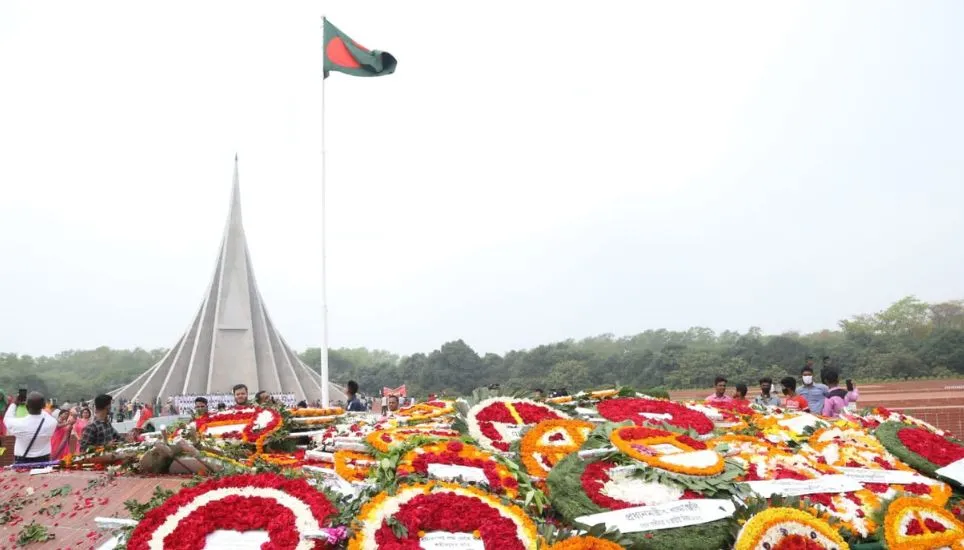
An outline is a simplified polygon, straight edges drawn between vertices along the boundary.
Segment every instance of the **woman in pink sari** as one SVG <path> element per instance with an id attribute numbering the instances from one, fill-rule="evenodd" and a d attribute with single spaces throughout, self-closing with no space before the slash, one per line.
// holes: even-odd
<path id="1" fill-rule="evenodd" d="M 76 419 L 73 429 L 74 438 L 69 446 L 71 454 L 77 454 L 79 451 L 79 443 L 83 433 L 83 431 L 91 419 L 91 413 L 90 409 L 86 407 L 80 410 L 80 417 Z"/>
<path id="2" fill-rule="evenodd" d="M 63 456 L 69 452 L 68 447 L 73 433 L 74 419 L 69 410 L 61 410 L 58 415 L 58 424 L 51 438 L 51 460 L 60 460 Z"/>

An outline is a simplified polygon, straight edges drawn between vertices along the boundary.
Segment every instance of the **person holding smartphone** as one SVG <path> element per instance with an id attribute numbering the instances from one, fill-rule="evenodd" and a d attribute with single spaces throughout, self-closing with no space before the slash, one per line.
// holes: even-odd
<path id="1" fill-rule="evenodd" d="M 847 409 L 849 403 L 856 402 L 859 398 L 859 393 L 853 384 L 852 380 L 847 380 L 847 389 L 839 388 L 839 373 L 834 369 L 822 371 L 822 376 L 828 388 L 828 393 L 824 403 L 824 407 L 820 414 L 827 417 L 838 417 L 840 413 Z"/>

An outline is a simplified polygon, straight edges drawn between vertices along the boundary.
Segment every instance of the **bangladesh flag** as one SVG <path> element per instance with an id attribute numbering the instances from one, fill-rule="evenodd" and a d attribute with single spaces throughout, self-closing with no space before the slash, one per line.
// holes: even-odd
<path id="1" fill-rule="evenodd" d="M 368 50 L 353 40 L 324 18 L 324 78 L 328 77 L 331 70 L 355 76 L 372 77 L 392 74 L 396 67 L 397 61 L 391 54 L 377 50 Z"/>

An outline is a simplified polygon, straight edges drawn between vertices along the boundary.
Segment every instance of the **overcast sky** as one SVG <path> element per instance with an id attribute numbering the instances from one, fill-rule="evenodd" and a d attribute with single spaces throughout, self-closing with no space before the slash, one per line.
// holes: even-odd
<path id="1" fill-rule="evenodd" d="M 395 75 L 370 80 L 334 74 L 327 80 L 329 309 L 331 344 L 415 353 L 461 337 L 480 351 L 498 352 L 573 337 L 703 325 L 719 330 L 761 326 L 766 332 L 827 329 L 846 316 L 879 310 L 908 293 L 933 301 L 964 297 L 964 70 L 964 2 L 484 2 L 258 2 L 1 2 L 0 10 L 0 351 L 48 355 L 69 348 L 172 346 L 195 314 L 210 279 L 228 206 L 234 154 L 239 153 L 245 227 L 261 292 L 277 325 L 295 349 L 319 345 L 321 329 L 320 256 L 321 14 L 362 44 L 389 51 L 400 61 Z"/>

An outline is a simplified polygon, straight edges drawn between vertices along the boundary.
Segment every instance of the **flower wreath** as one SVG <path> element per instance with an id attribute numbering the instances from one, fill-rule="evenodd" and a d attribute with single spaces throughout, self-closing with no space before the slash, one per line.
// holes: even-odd
<path id="1" fill-rule="evenodd" d="M 299 550 L 320 549 L 328 547 L 322 541 L 302 540 L 301 532 L 320 530 L 337 511 L 324 494 L 311 487 L 304 478 L 288 479 L 279 475 L 265 473 L 256 475 L 239 475 L 210 480 L 193 487 L 183 489 L 159 506 L 149 511 L 133 530 L 127 544 L 128 550 L 200 550 L 204 548 L 207 536 L 217 530 L 251 531 L 258 530 L 267 531 L 270 541 L 261 546 L 265 550 Z"/>
<path id="2" fill-rule="evenodd" d="M 445 439 L 458 438 L 461 434 L 456 430 L 431 426 L 419 425 L 421 426 L 400 427 L 384 429 L 372 432 L 365 437 L 366 442 L 380 452 L 385 453 L 402 444 L 410 438 L 419 436 L 424 437 L 434 437 Z"/>
<path id="3" fill-rule="evenodd" d="M 808 438 L 812 430 L 818 429 L 824 425 L 824 421 L 812 414 L 800 412 L 795 413 L 786 413 L 754 416 L 751 420 L 752 424 L 763 432 L 765 439 L 775 443 L 780 443 Z"/>
<path id="4" fill-rule="evenodd" d="M 376 459 L 371 454 L 353 451 L 343 450 L 339 450 L 334 453 L 334 469 L 336 473 L 348 482 L 361 481 L 367 478 L 371 469 L 376 463 Z"/>
<path id="5" fill-rule="evenodd" d="M 885 422 L 876 429 L 874 434 L 887 450 L 905 463 L 924 474 L 933 477 L 938 469 L 959 460 L 964 459 L 964 442 L 947 436 L 943 436 L 919 426 L 914 426 L 898 422 Z"/>
<path id="6" fill-rule="evenodd" d="M 872 519 L 873 514 L 879 506 L 880 498 L 873 492 L 867 489 L 862 489 L 858 491 L 846 493 L 817 493 L 804 495 L 800 498 L 809 503 L 808 510 L 817 516 L 831 518 L 841 523 L 853 532 L 865 537 L 872 533 L 876 527 Z M 746 466 L 746 472 L 741 481 L 778 480 L 810 480 L 825 475 L 837 473 L 835 469 L 827 465 L 815 461 L 807 455 L 800 453 L 792 454 L 778 449 L 767 455 L 759 454 L 747 454 L 739 455 L 733 458 Z"/>
<path id="7" fill-rule="evenodd" d="M 599 538 L 590 536 L 577 536 L 556 543 L 550 546 L 548 550 L 622 550 L 622 546 L 614 542 Z"/>
<path id="8" fill-rule="evenodd" d="M 704 414 L 714 423 L 715 428 L 722 429 L 730 432 L 743 430 L 748 427 L 748 422 L 743 418 L 750 418 L 755 412 L 746 405 L 731 402 L 711 405 L 698 402 L 689 402 L 684 405 L 691 410 Z"/>
<path id="9" fill-rule="evenodd" d="M 894 470 L 915 472 L 915 470 L 895 457 L 885 449 L 878 439 L 858 428 L 841 428 L 837 426 L 818 430 L 809 438 L 808 445 L 803 449 L 820 463 L 832 466 L 880 470 Z M 901 492 L 921 498 L 927 498 L 939 505 L 946 503 L 952 492 L 951 486 L 941 482 L 929 483 L 896 484 L 866 483 L 864 487 L 883 499 L 891 499 Z"/>
<path id="10" fill-rule="evenodd" d="M 339 407 L 330 407 L 328 408 L 308 408 L 290 409 L 289 414 L 293 417 L 316 417 L 339 416 L 343 415 L 345 412 L 343 408 Z"/>
<path id="11" fill-rule="evenodd" d="M 583 445 L 594 428 L 594 424 L 587 421 L 571 419 L 554 420 L 543 420 L 525 433 L 520 443 L 520 457 L 523 465 L 530 476 L 544 479 L 555 464 L 570 454 L 578 450 Z"/>
<path id="12" fill-rule="evenodd" d="M 600 400 L 610 398 L 618 395 L 620 390 L 616 389 L 607 389 L 588 392 L 580 392 L 575 395 L 571 395 L 552 397 L 545 399 L 545 402 L 555 404 L 566 404 L 581 400 Z"/>
<path id="13" fill-rule="evenodd" d="M 807 450 L 831 466 L 859 467 L 861 468 L 879 466 L 879 462 L 886 462 L 889 455 L 879 441 L 870 434 L 858 428 L 843 428 L 836 426 L 819 428 L 809 437 Z"/>
<path id="14" fill-rule="evenodd" d="M 432 482 L 422 484 L 400 485 L 393 494 L 386 492 L 377 494 L 363 506 L 356 518 L 355 535 L 348 543 L 348 550 L 413 550 L 420 547 L 420 540 L 439 532 L 462 534 L 480 539 L 486 548 L 505 550 L 535 550 L 538 543 L 537 527 L 523 510 L 479 489 L 446 482 Z"/>
<path id="15" fill-rule="evenodd" d="M 752 516 L 740 530 L 733 550 L 848 550 L 849 546 L 835 529 L 830 526 L 827 522 L 799 509 L 780 507 L 767 509 Z"/>
<path id="16" fill-rule="evenodd" d="M 263 452 L 263 446 L 268 437 L 283 427 L 283 417 L 275 410 L 270 408 L 246 407 L 213 412 L 194 420 L 188 427 L 193 424 L 199 434 L 226 439 L 239 439 L 244 442 L 255 444 L 257 454 Z"/>
<path id="17" fill-rule="evenodd" d="M 662 430 L 638 426 L 615 428 L 610 434 L 610 441 L 618 449 L 628 456 L 653 467 L 676 473 L 697 476 L 713 476 L 723 472 L 725 465 L 724 458 L 713 450 L 708 449 L 705 444 L 688 436 Z"/>
<path id="18" fill-rule="evenodd" d="M 636 472 L 644 473 L 652 469 L 622 466 L 608 459 L 582 459 L 576 452 L 561 460 L 550 472 L 547 481 L 552 508 L 572 524 L 577 517 L 636 507 L 662 504 L 682 500 L 704 498 L 701 494 L 689 489 L 672 478 L 645 476 L 636 476 Z M 623 534 L 630 540 L 648 550 L 678 550 L 682 548 L 723 548 L 730 535 L 728 520 L 719 520 L 708 523 L 646 532 Z"/>
<path id="19" fill-rule="evenodd" d="M 708 446 L 715 449 L 719 453 L 727 457 L 741 457 L 744 464 L 748 462 L 747 457 L 755 455 L 767 455 L 784 452 L 776 447 L 768 441 L 759 437 L 735 434 L 727 434 L 715 437 L 707 442 Z"/>
<path id="20" fill-rule="evenodd" d="M 405 408 L 399 409 L 396 414 L 410 423 L 417 422 L 455 413 L 454 402 L 439 400 L 435 400 L 416 404 Z"/>
<path id="21" fill-rule="evenodd" d="M 964 524 L 951 513 L 929 501 L 908 497 L 902 497 L 891 502 L 887 508 L 883 523 L 883 539 L 888 549 L 895 550 L 928 550 L 940 548 L 964 548 Z"/>
<path id="22" fill-rule="evenodd" d="M 941 436 L 947 436 L 951 434 L 936 427 L 929 423 L 918 418 L 884 408 L 879 407 L 865 411 L 860 415 L 854 415 L 853 418 L 861 423 L 864 428 L 873 429 L 886 422 L 897 422 L 905 424 L 924 428 Z"/>
<path id="23" fill-rule="evenodd" d="M 622 422 L 628 420 L 638 425 L 666 423 L 684 430 L 693 430 L 700 435 L 710 434 L 714 428 L 713 422 L 703 413 L 674 402 L 668 400 L 644 398 L 617 398 L 600 402 L 597 406 L 598 413 L 604 418 L 613 422 Z"/>
<path id="24" fill-rule="evenodd" d="M 504 493 L 512 499 L 518 495 L 519 482 L 509 469 L 493 457 L 492 453 L 457 440 L 448 440 L 429 444 L 414 448 L 406 453 L 399 462 L 396 473 L 400 476 L 415 474 L 429 476 L 429 464 L 441 464 L 462 466 L 479 469 L 484 473 L 489 489 L 495 493 Z"/>
<path id="25" fill-rule="evenodd" d="M 803 480 L 814 479 L 823 475 L 839 473 L 836 469 L 820 463 L 801 453 L 791 454 L 780 449 L 775 449 L 768 454 L 749 454 L 737 455 L 734 459 L 745 466 L 746 472 L 741 481 L 778 480 L 784 479 L 797 480 Z"/>
<path id="26" fill-rule="evenodd" d="M 544 404 L 526 399 L 516 399 L 504 397 L 493 397 L 479 402 L 470 409 L 466 418 L 469 434 L 484 448 L 495 451 L 508 452 L 512 443 L 520 438 L 524 428 L 549 419 L 567 419 L 566 415 Z"/>

